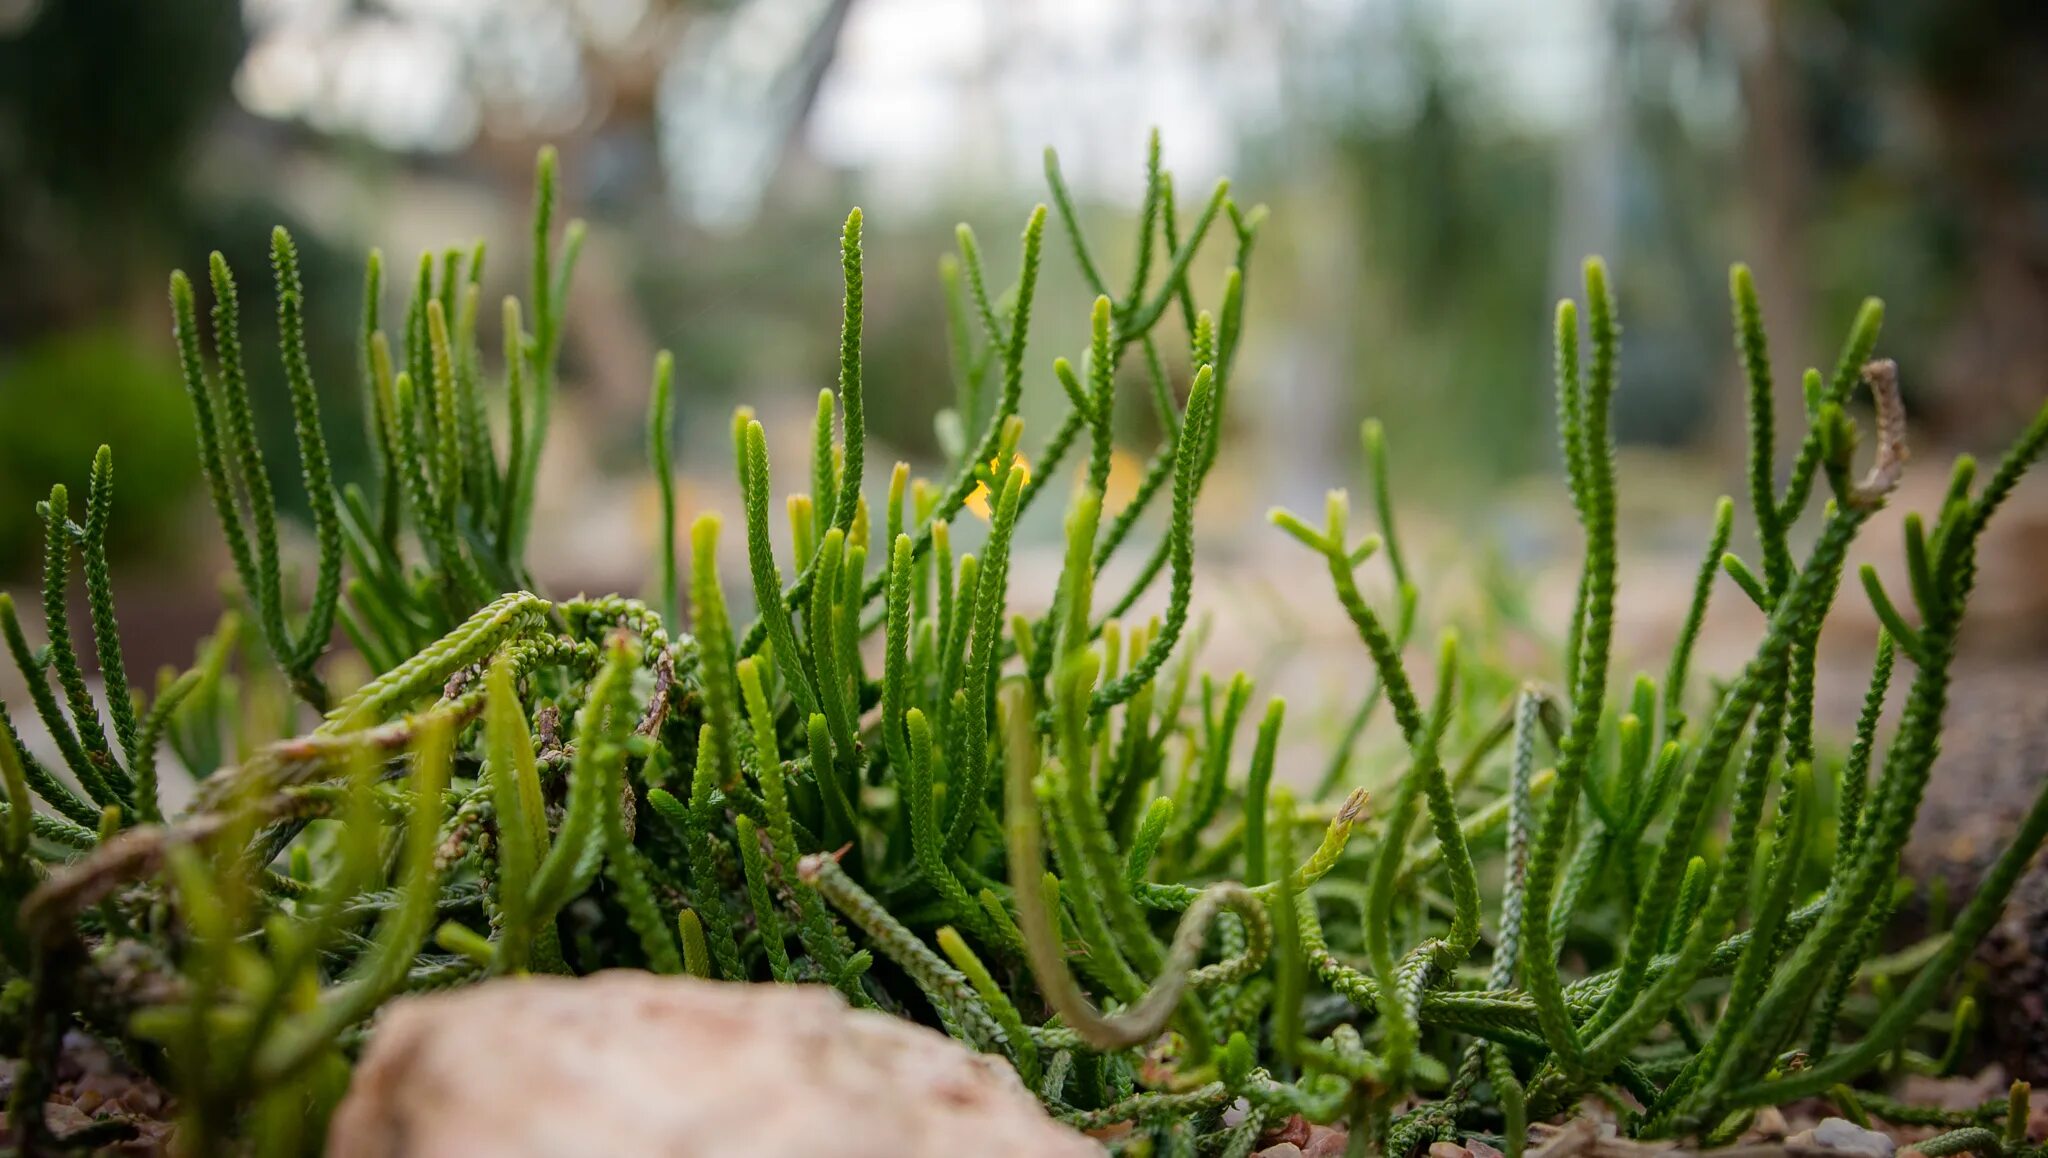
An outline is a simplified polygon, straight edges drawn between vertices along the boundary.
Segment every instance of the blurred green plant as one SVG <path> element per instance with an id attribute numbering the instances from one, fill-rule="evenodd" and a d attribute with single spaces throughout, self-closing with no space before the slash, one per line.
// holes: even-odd
<path id="1" fill-rule="evenodd" d="M 505 303 L 504 389 L 484 391 L 472 252 L 424 258 L 401 329 L 383 323 L 381 261 L 370 260 L 362 343 L 383 471 L 374 491 L 335 490 L 297 344 L 298 283 L 289 236 L 272 238 L 285 361 L 320 553 L 307 610 L 287 612 L 266 469 L 251 440 L 230 271 L 214 263 L 216 372 L 199 360 L 190 284 L 174 277 L 172 298 L 207 471 L 269 665 L 225 695 L 236 622 L 146 701 L 126 689 L 103 557 L 113 458 L 96 459 L 82 525 L 59 487 L 44 506 L 46 648 L 32 649 L 4 599 L 6 636 L 81 797 L 17 741 L 1 735 L 0 953 L 25 1005 L 12 1113 L 29 1147 L 51 1141 L 38 1113 L 65 1029 L 80 1024 L 112 1039 L 178 1093 L 187 1152 L 315 1150 L 371 1011 L 394 995 L 510 973 L 614 968 L 836 986 L 849 1001 L 915 1016 L 1010 1064 L 1057 1116 L 1082 1128 L 1130 1124 L 1114 1148 L 1243 1155 L 1289 1115 L 1349 1124 L 1351 1152 L 1403 1155 L 1474 1133 L 1521 1154 L 1530 1125 L 1606 1097 L 1630 1136 L 1731 1140 L 1759 1107 L 1810 1096 L 1954 1127 L 1928 1151 L 2026 1152 L 2024 1095 L 1964 1114 L 1896 1107 L 1881 1088 L 1887 1070 L 1952 1068 L 1978 1012 L 1954 979 L 2048 832 L 2048 791 L 1903 988 L 1865 970 L 1899 889 L 1898 860 L 1937 749 L 1953 651 L 1984 525 L 2048 441 L 2048 407 L 1984 479 L 1963 459 L 1941 511 L 1906 523 L 1912 599 L 1902 611 L 1865 575 L 1888 626 L 1858 743 L 1838 762 L 1815 748 L 1812 656 L 1850 544 L 1896 483 L 1906 454 L 1896 369 L 1871 356 L 1882 310 L 1866 305 L 1831 376 L 1805 375 L 1808 430 L 1781 489 L 1772 451 L 1772 372 L 1747 271 L 1732 275 L 1738 345 L 1748 375 L 1757 566 L 1728 553 L 1728 499 L 1668 673 L 1611 698 L 1617 484 L 1608 414 L 1618 385 L 1618 325 L 1603 266 L 1586 263 L 1586 364 L 1576 303 L 1556 312 L 1558 410 L 1569 486 L 1587 541 L 1558 693 L 1470 664 L 1446 632 L 1425 701 L 1403 655 L 1420 604 L 1394 530 L 1381 431 L 1366 430 L 1378 535 L 1354 535 L 1344 492 L 1331 493 L 1320 527 L 1283 510 L 1272 521 L 1319 557 L 1367 652 L 1358 729 L 1386 702 L 1409 758 L 1368 778 L 1342 763 L 1303 801 L 1274 780 L 1286 705 L 1268 701 L 1241 776 L 1235 751 L 1254 688 L 1198 675 L 1187 635 L 1197 500 L 1231 391 L 1247 260 L 1261 219 L 1219 187 L 1182 217 L 1154 145 L 1129 289 L 1116 294 L 1078 227 L 1051 156 L 1052 203 L 1026 222 L 1015 283 L 995 293 L 974 234 L 961 228 L 955 317 L 957 452 L 941 480 L 871 479 L 866 456 L 860 211 L 845 221 L 839 383 L 820 395 L 808 490 L 788 495 L 787 573 L 769 526 L 773 486 L 763 426 L 743 409 L 731 425 L 757 618 L 741 631 L 722 590 L 717 516 L 693 521 L 685 588 L 667 451 L 674 367 L 657 361 L 649 448 L 665 496 L 661 608 L 617 596 L 552 601 L 522 589 L 532 464 L 545 433 L 557 321 L 577 243 L 552 243 L 553 156 L 541 158 L 531 307 Z M 1048 217 L 1057 214 L 1095 299 L 1079 363 L 1053 360 L 1067 415 L 1027 459 L 1018 416 Z M 1133 499 L 1112 515 L 1103 506 L 1118 363 L 1160 364 L 1155 323 L 1181 313 L 1197 373 L 1184 404 L 1153 374 L 1164 439 Z M 1709 700 L 1691 695 L 1690 649 L 1718 567 L 1766 614 L 1751 660 Z M 1011 540 L 1020 513 L 1050 487 L 1067 506 L 1065 563 L 1042 616 L 1010 591 Z M 78 551 L 107 689 L 105 714 L 81 675 L 63 596 Z M 1168 533 L 1122 593 L 1095 590 L 1138 518 L 1164 504 Z M 191 810 L 162 819 L 155 752 L 164 739 L 202 782 Z M 1215 313 L 1200 307 L 1186 271 L 1212 234 L 1235 246 Z M 336 615 L 380 675 L 345 691 L 321 664 Z M 1876 402 L 1875 465 L 1851 478 L 1858 433 L 1844 406 L 1861 383 Z M 1914 665 L 1903 712 L 1881 758 L 1874 738 L 1895 654 Z M 1401 594 L 1390 618 L 1366 601 L 1355 572 L 1384 553 Z M 1787 532 L 1820 482 L 1831 498 L 1803 561 Z M 987 512 L 978 552 L 957 552 L 954 521 L 965 507 Z M 289 736 L 285 690 L 325 712 L 311 733 Z M 1123 617 L 1164 573 L 1167 611 L 1141 623 Z M 1501 880 L 1490 922 L 1479 856 Z M 1365 779 L 1392 796 L 1369 817 Z"/>
<path id="2" fill-rule="evenodd" d="M 40 555 L 33 503 L 57 478 L 78 489 L 87 482 L 80 453 L 104 442 L 120 454 L 128 496 L 112 547 L 116 551 L 166 545 L 177 539 L 177 517 L 186 507 L 196 475 L 178 396 L 176 364 L 118 330 L 93 328 L 51 337 L 0 356 L 0 575 L 22 575 Z"/>

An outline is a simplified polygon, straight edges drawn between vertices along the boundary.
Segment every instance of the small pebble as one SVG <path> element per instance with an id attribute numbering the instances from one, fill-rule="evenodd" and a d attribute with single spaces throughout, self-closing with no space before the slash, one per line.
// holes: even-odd
<path id="1" fill-rule="evenodd" d="M 1785 1138 L 1789 1131 L 1789 1127 L 1782 1113 L 1775 1107 L 1766 1107 L 1757 1113 L 1748 1132 L 1753 1137 L 1766 1140 L 1779 1140 Z"/>
<path id="2" fill-rule="evenodd" d="M 1328 1126 L 1314 1125 L 1309 1128 L 1309 1141 L 1301 1148 L 1305 1158 L 1344 1158 L 1348 1145 L 1348 1133 Z"/>
<path id="3" fill-rule="evenodd" d="M 1811 1130 L 1803 1131 L 1786 1139 L 1787 1145 L 1865 1155 L 1869 1158 L 1892 1158 L 1897 1146 L 1890 1137 L 1877 1131 L 1864 1128 L 1840 1117 L 1830 1117 L 1823 1120 Z"/>
<path id="4" fill-rule="evenodd" d="M 1310 1127 L 1304 1118 L 1297 1114 L 1291 1116 L 1279 1124 L 1269 1127 L 1262 1140 L 1266 1142 L 1269 1147 L 1281 1144 L 1292 1144 L 1298 1148 L 1305 1147 L 1310 1138 Z"/>

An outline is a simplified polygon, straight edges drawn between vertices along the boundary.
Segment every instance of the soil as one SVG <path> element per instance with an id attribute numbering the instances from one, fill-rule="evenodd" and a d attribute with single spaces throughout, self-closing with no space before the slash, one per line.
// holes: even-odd
<path id="1" fill-rule="evenodd" d="M 1730 1147 L 1703 1152 L 1715 1158 L 1850 1158 L 1866 1152 L 1819 1128 L 1831 1118 L 1852 1143 L 1861 1131 L 1843 1128 L 1837 1107 L 1824 1100 L 1812 1099 L 1758 1112 L 1748 1130 Z M 1538 1123 L 1531 1126 L 1531 1158 L 1692 1158 L 1703 1153 L 1676 1142 L 1637 1142 L 1618 1136 L 1613 1109 L 1604 1103 L 1588 1100 L 1574 1118 L 1561 1125 Z M 1939 1078 L 1908 1076 L 1894 1092 L 1910 1104 L 1955 1111 L 1971 1110 L 2005 1095 L 2010 1084 L 2005 1071 L 1995 1064 L 1974 1075 Z M 1311 1126 L 1297 1115 L 1272 1126 L 1262 1137 L 1254 1158 L 1331 1158 L 1345 1154 L 1348 1137 L 1342 1127 Z M 1910 1148 L 1942 1131 L 1934 1127 L 1900 1125 L 1872 1120 L 1879 1150 L 1887 1140 L 1902 1158 L 1918 1158 Z M 1427 1150 L 1428 1158 L 1501 1158 L 1501 1151 L 1487 1140 L 1469 1136 L 1460 1143 L 1437 1142 Z M 2029 1127 L 2030 1138 L 2048 1137 L 2048 1099 L 2037 1099 Z"/>
<path id="2" fill-rule="evenodd" d="M 60 1140 L 90 1128 L 102 1143 L 93 1152 L 110 1155 L 159 1155 L 168 1153 L 173 1125 L 173 1108 L 167 1094 L 152 1081 L 134 1071 L 90 1036 L 72 1031 L 64 1038 L 55 1090 L 45 1105 L 46 1122 Z M 0 1058 L 0 1106 L 11 1095 L 18 1061 Z M 15 1132 L 0 1113 L 0 1144 L 11 1149 L 16 1145 Z"/>

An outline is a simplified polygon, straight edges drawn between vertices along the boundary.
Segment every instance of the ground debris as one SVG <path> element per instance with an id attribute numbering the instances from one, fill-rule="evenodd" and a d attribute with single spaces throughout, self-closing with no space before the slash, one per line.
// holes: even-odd
<path id="1" fill-rule="evenodd" d="M 43 1109 L 50 1128 L 61 1140 L 90 1129 L 101 1144 L 93 1152 L 111 1155 L 155 1156 L 170 1153 L 174 1112 L 169 1098 L 155 1082 L 137 1073 L 90 1036 L 76 1031 L 65 1034 L 59 1059 L 56 1087 Z M 19 1061 L 0 1058 L 0 1108 L 11 1093 Z M 15 1146 L 14 1133 L 0 1112 L 0 1145 Z"/>

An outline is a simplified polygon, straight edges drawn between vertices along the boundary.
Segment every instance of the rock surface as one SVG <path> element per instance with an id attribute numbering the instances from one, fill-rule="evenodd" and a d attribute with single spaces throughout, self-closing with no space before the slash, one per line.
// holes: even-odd
<path id="1" fill-rule="evenodd" d="M 398 1002 L 384 1013 L 329 1132 L 329 1152 L 336 1158 L 418 1158 L 735 1155 L 744 1158 L 785 1158 L 829 1154 L 853 1157 L 1100 1155 L 1101 1148 L 1047 1116 L 1004 1061 L 970 1051 L 940 1033 L 884 1014 L 850 1009 L 832 990 L 815 986 L 739 985 L 615 970 L 583 979 L 519 978 Z"/>
<path id="2" fill-rule="evenodd" d="M 1858 1126 L 1842 1118 L 1828 1116 L 1812 1128 L 1793 1135 L 1787 1139 L 1787 1144 L 1794 1148 L 1831 1150 L 1873 1158 L 1893 1158 L 1897 1145 L 1889 1136 L 1874 1130 Z"/>
<path id="3" fill-rule="evenodd" d="M 1977 892 L 1980 881 L 2009 843 L 2040 790 L 2048 759 L 2048 660 L 1960 666 L 1954 675 L 1942 745 L 1903 863 L 1907 876 L 1920 886 L 1894 926 L 1918 935 L 1929 932 L 1928 887 L 1937 877 L 1947 886 L 1950 915 Z M 2007 899 L 2003 914 L 1979 948 L 1976 959 L 1984 974 L 1977 998 L 1982 1009 L 1996 1012 L 1984 1020 L 1982 1041 L 2012 1075 L 2037 1081 L 2048 1078 L 2048 858 L 2038 857 Z"/>

